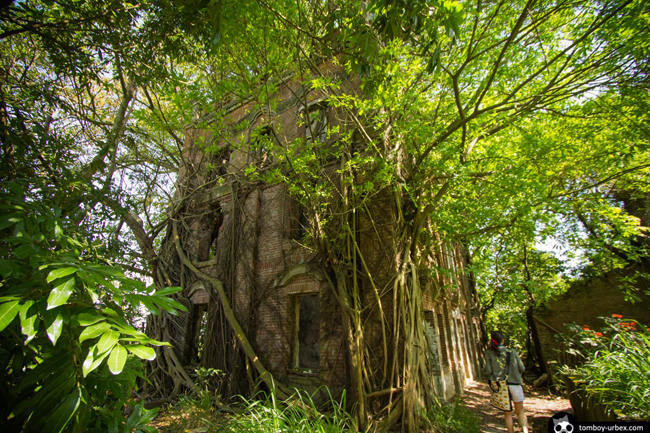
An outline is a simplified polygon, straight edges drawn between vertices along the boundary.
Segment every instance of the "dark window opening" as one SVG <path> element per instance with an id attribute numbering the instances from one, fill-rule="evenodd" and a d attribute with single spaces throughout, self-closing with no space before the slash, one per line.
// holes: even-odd
<path id="1" fill-rule="evenodd" d="M 232 152 L 229 146 L 225 146 L 216 150 L 213 155 L 208 167 L 209 171 L 207 181 L 212 181 L 218 179 L 224 179 L 220 182 L 225 182 L 225 177 L 228 173 L 228 168 L 230 161 L 230 157 Z"/>
<path id="2" fill-rule="evenodd" d="M 214 211 L 211 216 L 206 216 L 206 218 L 211 218 L 205 227 L 205 231 L 200 238 L 197 250 L 197 261 L 206 261 L 213 258 L 216 254 L 217 250 L 217 240 L 224 218 L 219 205 Z"/>
<path id="3" fill-rule="evenodd" d="M 218 243 L 217 241 L 220 229 L 223 223 L 224 218 L 222 213 L 220 210 L 215 216 L 212 221 L 210 227 L 211 230 L 209 243 L 210 245 L 208 255 L 208 260 L 209 260 L 216 256 L 217 252 Z"/>
<path id="4" fill-rule="evenodd" d="M 327 141 L 328 127 L 328 119 L 326 106 L 322 104 L 315 104 L 307 110 L 307 115 L 305 121 L 305 139 L 307 143 L 314 143 L 318 142 L 323 143 Z"/>
<path id="5" fill-rule="evenodd" d="M 305 238 L 309 232 L 311 226 L 308 218 L 307 213 L 305 208 L 301 206 L 299 212 L 299 217 L 297 223 L 298 223 L 297 232 L 297 238 L 295 239 L 301 240 Z"/>
<path id="6" fill-rule="evenodd" d="M 320 308 L 319 295 L 316 294 L 312 295 L 297 296 L 295 305 L 296 311 L 294 341 L 294 367 L 301 369 L 318 370 L 320 365 Z"/>
<path id="7" fill-rule="evenodd" d="M 307 236 L 311 229 L 311 224 L 308 217 L 306 208 L 300 204 L 297 200 L 291 199 L 290 205 L 288 207 L 289 211 L 288 215 L 289 219 L 287 226 L 287 237 L 294 240 L 301 241 Z"/>
<path id="8" fill-rule="evenodd" d="M 186 345 L 186 354 L 185 358 L 188 364 L 199 364 L 204 353 L 207 329 L 208 313 L 208 304 L 205 303 L 193 305 L 192 314 L 192 319 L 188 333 L 188 338 L 189 340 Z"/>
<path id="9" fill-rule="evenodd" d="M 269 126 L 264 126 L 251 132 L 250 147 L 252 160 L 260 169 L 267 167 L 273 162 L 273 152 L 274 136 L 272 128 Z"/>

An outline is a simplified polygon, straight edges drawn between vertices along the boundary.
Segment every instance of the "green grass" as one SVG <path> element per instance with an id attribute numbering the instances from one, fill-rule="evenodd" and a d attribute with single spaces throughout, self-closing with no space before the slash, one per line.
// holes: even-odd
<path id="1" fill-rule="evenodd" d="M 335 433 L 352 432 L 353 421 L 351 417 L 345 410 L 345 394 L 339 402 L 330 395 L 327 412 L 319 411 L 310 395 L 302 393 L 296 393 L 293 398 L 287 401 L 278 401 L 273 394 L 267 394 L 258 400 L 250 400 L 242 399 L 244 408 L 242 413 L 229 419 L 226 423 L 222 424 L 219 431 L 225 433 L 273 433 L 284 432 L 307 433 Z"/>

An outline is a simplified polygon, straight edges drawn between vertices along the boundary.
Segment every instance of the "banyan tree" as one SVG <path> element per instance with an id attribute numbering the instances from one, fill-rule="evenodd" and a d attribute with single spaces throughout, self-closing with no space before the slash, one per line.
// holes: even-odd
<path id="1" fill-rule="evenodd" d="M 178 299 L 188 311 L 149 317 L 148 332 L 152 337 L 172 343 L 173 348 L 161 348 L 149 376 L 162 398 L 192 386 L 192 372 L 200 366 L 218 369 L 225 374 L 212 384 L 221 396 L 248 395 L 261 388 L 287 396 L 293 387 L 314 392 L 325 384 L 335 396 L 345 390 L 361 426 L 370 423 L 417 425 L 432 399 L 451 397 L 477 376 L 479 368 L 480 314 L 466 249 L 439 236 L 428 219 L 432 207 L 421 208 L 397 186 L 399 165 L 388 166 L 385 161 L 398 160 L 387 133 L 347 101 L 362 94 L 360 81 L 333 61 L 307 66 L 306 71 L 332 85 L 319 87 L 291 72 L 263 84 L 274 92 L 263 99 L 258 95 L 223 99 L 212 111 L 198 114 L 194 124 L 187 127 L 175 195 L 171 204 L 167 232 L 159 249 L 155 275 L 158 286 L 182 286 Z"/>

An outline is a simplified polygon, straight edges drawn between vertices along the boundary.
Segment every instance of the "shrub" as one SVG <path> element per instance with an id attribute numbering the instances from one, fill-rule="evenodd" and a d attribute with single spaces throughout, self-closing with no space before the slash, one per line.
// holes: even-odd
<path id="1" fill-rule="evenodd" d="M 128 277 L 112 264 L 103 243 L 93 240 L 93 236 L 69 216 L 57 198 L 44 195 L 42 188 L 35 194 L 33 186 L 3 181 L 0 185 L 0 342 L 0 431 L 77 432 L 109 431 L 113 432 L 154 431 L 148 424 L 157 412 L 145 410 L 142 404 L 135 404 L 129 399 L 138 379 L 143 377 L 144 360 L 153 360 L 157 352 L 150 346 L 164 344 L 151 339 L 132 325 L 129 311 L 134 312 L 142 305 L 154 314 L 161 308 L 171 312 L 184 307 L 166 297 L 181 288 L 168 288 L 154 292 L 142 282 Z M 126 406 L 133 406 L 128 419 L 123 414 Z"/>
<path id="2" fill-rule="evenodd" d="M 597 332 L 586 327 L 572 326 L 570 334 L 563 337 L 569 351 L 577 356 L 582 361 L 573 366 L 564 366 L 560 371 L 573 381 L 577 387 L 597 397 L 602 404 L 611 409 L 620 417 L 635 419 L 650 419 L 650 332 L 647 327 L 633 320 L 624 320 L 621 316 L 615 315 L 611 318 L 605 318 L 605 327 Z"/>

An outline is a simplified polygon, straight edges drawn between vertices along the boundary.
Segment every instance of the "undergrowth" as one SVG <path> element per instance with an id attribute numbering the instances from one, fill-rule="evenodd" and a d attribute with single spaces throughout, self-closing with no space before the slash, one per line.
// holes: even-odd
<path id="1" fill-rule="evenodd" d="M 430 422 L 434 432 L 439 433 L 481 433 L 481 426 L 480 419 L 466 407 L 460 404 L 458 400 L 454 400 L 448 403 L 438 401 L 436 405 L 427 411 L 427 417 Z"/>
<path id="2" fill-rule="evenodd" d="M 241 398 L 237 404 L 229 407 L 236 410 L 237 414 L 215 411 L 216 397 L 204 390 L 199 390 L 182 397 L 156 420 L 156 426 L 164 433 L 204 432 L 209 433 L 276 433 L 280 432 L 303 433 L 349 433 L 358 431 L 351 415 L 345 410 L 346 404 L 345 393 L 339 401 L 328 394 L 328 399 L 325 405 L 317 405 L 311 395 L 297 391 L 290 400 L 283 401 L 277 399 L 274 394 L 258 394 L 256 399 Z M 468 409 L 455 401 L 450 403 L 438 402 L 426 412 L 426 417 L 430 423 L 428 433 L 480 433 L 480 420 Z"/>
<path id="3" fill-rule="evenodd" d="M 573 381 L 578 388 L 598 398 L 599 402 L 608 408 L 613 409 L 617 416 L 632 419 L 650 419 L 650 329 L 633 320 L 626 321 L 618 314 L 610 318 L 605 318 L 605 326 L 599 331 L 590 330 L 587 326 L 582 328 L 574 326 L 571 333 L 563 338 L 567 348 L 578 360 L 575 365 L 564 366 L 561 372 Z"/>

